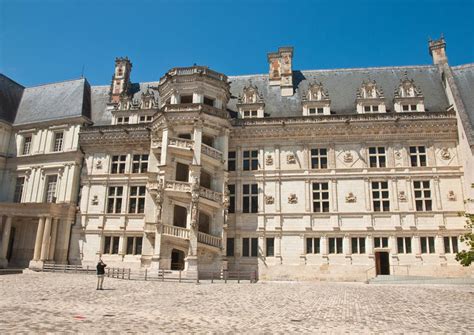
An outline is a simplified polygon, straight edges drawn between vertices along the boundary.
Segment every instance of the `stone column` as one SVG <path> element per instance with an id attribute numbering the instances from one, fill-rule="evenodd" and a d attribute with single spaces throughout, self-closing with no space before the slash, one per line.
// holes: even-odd
<path id="1" fill-rule="evenodd" d="M 167 158 L 168 144 L 169 130 L 168 128 L 164 128 L 162 134 L 162 139 L 161 154 L 161 158 L 160 165 L 166 165 L 167 163 Z"/>
<path id="2" fill-rule="evenodd" d="M 54 219 L 52 227 L 51 235 L 51 239 L 49 249 L 49 255 L 48 259 L 54 261 L 55 247 L 56 249 L 57 232 L 59 223 L 59 219 Z"/>
<path id="3" fill-rule="evenodd" d="M 193 156 L 193 160 L 192 164 L 195 165 L 200 165 L 201 163 L 201 158 L 202 138 L 202 123 L 197 121 L 194 127 L 194 137 L 193 135 L 194 141 Z"/>
<path id="4" fill-rule="evenodd" d="M 49 247 L 51 236 L 50 237 L 51 231 L 51 221 L 52 221 L 51 217 L 46 217 L 45 222 L 44 232 L 43 234 L 41 250 L 40 256 L 40 260 L 43 261 L 47 260 L 48 258 L 49 251 Z"/>
<path id="5" fill-rule="evenodd" d="M 33 260 L 37 262 L 40 258 L 41 250 L 41 245 L 43 236 L 45 219 L 44 217 L 40 217 L 39 220 L 38 225 L 35 242 L 34 253 Z"/>
<path id="6" fill-rule="evenodd" d="M 8 249 L 10 237 L 12 217 L 9 215 L 6 219 L 3 229 L 2 240 L 2 242 L 0 250 L 0 267 L 5 267 L 9 264 L 6 258 L 7 256 Z"/>

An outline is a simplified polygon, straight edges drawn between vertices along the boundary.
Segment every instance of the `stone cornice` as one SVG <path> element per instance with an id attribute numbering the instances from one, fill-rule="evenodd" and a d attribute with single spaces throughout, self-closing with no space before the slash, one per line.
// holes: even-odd
<path id="1" fill-rule="evenodd" d="M 396 140 L 423 137 L 431 134 L 437 138 L 456 138 L 456 120 L 454 112 L 414 112 L 412 113 L 389 113 L 317 116 L 257 119 L 237 119 L 231 120 L 234 128 L 231 134 L 232 139 L 253 138 L 302 138 L 306 137 L 312 139 L 330 137 L 334 139 L 355 140 L 360 141 L 362 137 L 372 140 L 384 140 L 391 139 Z"/>

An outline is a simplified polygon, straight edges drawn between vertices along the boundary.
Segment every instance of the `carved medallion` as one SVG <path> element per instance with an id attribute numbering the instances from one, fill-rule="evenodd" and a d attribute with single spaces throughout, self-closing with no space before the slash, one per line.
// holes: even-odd
<path id="1" fill-rule="evenodd" d="M 288 154 L 287 157 L 287 164 L 296 164 L 296 158 L 294 154 Z"/>
<path id="2" fill-rule="evenodd" d="M 298 201 L 296 194 L 293 193 L 289 195 L 288 198 L 288 203 L 291 204 L 296 204 Z"/>
<path id="3" fill-rule="evenodd" d="M 357 197 L 351 192 L 349 192 L 347 196 L 345 198 L 346 202 L 349 203 L 355 203 L 357 201 Z"/>
<path id="4" fill-rule="evenodd" d="M 266 158 L 266 165 L 272 165 L 273 163 L 273 159 L 272 155 L 268 155 Z"/>
<path id="5" fill-rule="evenodd" d="M 267 205 L 275 204 L 274 203 L 274 197 L 270 195 L 266 195 L 265 197 L 265 201 Z"/>

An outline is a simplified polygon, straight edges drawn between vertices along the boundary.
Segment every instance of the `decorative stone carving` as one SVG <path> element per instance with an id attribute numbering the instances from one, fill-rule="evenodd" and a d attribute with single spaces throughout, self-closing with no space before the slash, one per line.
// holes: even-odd
<path id="1" fill-rule="evenodd" d="M 355 203 L 357 201 L 357 197 L 351 192 L 350 191 L 346 197 L 345 196 L 346 203 Z"/>
<path id="2" fill-rule="evenodd" d="M 324 90 L 322 83 L 313 83 L 311 84 L 310 84 L 306 93 L 302 100 L 305 101 L 318 101 L 329 100 L 329 95 L 327 90 Z"/>
<path id="3" fill-rule="evenodd" d="M 91 201 L 91 205 L 95 206 L 99 204 L 98 196 L 96 195 L 94 195 Z"/>
<path id="4" fill-rule="evenodd" d="M 444 160 L 449 160 L 451 158 L 451 154 L 448 148 L 444 147 L 443 147 L 440 152 L 441 158 Z"/>
<path id="5" fill-rule="evenodd" d="M 274 197 L 270 195 L 265 195 L 265 203 L 268 205 L 274 204 Z"/>
<path id="6" fill-rule="evenodd" d="M 194 176 L 191 185 L 191 198 L 193 202 L 199 201 L 198 200 L 200 195 L 200 191 L 199 178 L 196 176 Z"/>
<path id="7" fill-rule="evenodd" d="M 242 95 L 239 95 L 238 99 L 238 103 L 241 104 L 249 104 L 262 103 L 263 101 L 263 96 L 258 92 L 258 88 L 251 84 L 249 86 L 245 86 L 243 90 Z"/>
<path id="8" fill-rule="evenodd" d="M 343 159 L 345 163 L 351 163 L 353 160 L 353 156 L 351 152 L 350 151 L 346 151 L 345 153 L 344 151 Z"/>
<path id="9" fill-rule="evenodd" d="M 395 159 L 398 160 L 402 159 L 402 154 L 400 150 L 395 150 L 394 153 Z"/>
<path id="10" fill-rule="evenodd" d="M 405 77 L 400 80 L 400 83 L 398 87 L 397 87 L 395 91 L 394 98 L 407 98 L 422 97 L 422 95 L 421 91 L 415 84 L 413 79 L 408 79 L 407 73 L 405 70 L 404 76 Z"/>
<path id="11" fill-rule="evenodd" d="M 288 203 L 291 204 L 296 204 L 298 202 L 298 198 L 297 198 L 296 194 L 292 193 L 288 196 Z"/>
<path id="12" fill-rule="evenodd" d="M 102 169 L 102 160 L 98 160 L 96 163 L 96 169 L 100 169 L 98 170 Z"/>
<path id="13" fill-rule="evenodd" d="M 456 196 L 454 192 L 455 191 L 450 190 L 448 193 L 447 197 L 449 201 L 454 201 L 456 200 Z"/>
<path id="14" fill-rule="evenodd" d="M 197 202 L 192 202 L 191 207 L 191 226 L 193 229 L 197 229 L 198 223 L 198 206 Z"/>
<path id="15" fill-rule="evenodd" d="M 272 155 L 268 155 L 267 157 L 266 155 L 266 161 L 265 159 L 266 165 L 273 165 L 273 159 Z"/>
<path id="16" fill-rule="evenodd" d="M 357 92 L 357 98 L 360 99 L 379 99 L 384 98 L 383 91 L 381 88 L 378 88 L 375 81 L 365 81 L 364 79 L 361 86 Z"/>
<path id="17" fill-rule="evenodd" d="M 287 163 L 290 164 L 296 164 L 296 158 L 294 154 L 288 154 L 287 157 Z"/>
<path id="18" fill-rule="evenodd" d="M 223 207 L 227 210 L 228 206 L 229 208 L 230 200 L 230 192 L 229 192 L 227 183 L 228 182 L 224 183 L 224 191 L 222 203 Z"/>
<path id="19" fill-rule="evenodd" d="M 408 201 L 407 200 L 407 196 L 405 192 L 406 191 L 399 191 L 398 197 L 399 201 L 404 202 Z"/>

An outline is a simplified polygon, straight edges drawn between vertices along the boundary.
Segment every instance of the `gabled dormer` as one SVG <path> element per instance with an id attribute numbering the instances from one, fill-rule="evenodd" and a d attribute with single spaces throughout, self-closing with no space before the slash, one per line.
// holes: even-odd
<path id="1" fill-rule="evenodd" d="M 147 89 L 147 90 L 141 94 L 140 109 L 150 109 L 155 108 L 156 103 L 154 93 L 152 90 L 151 92 L 148 86 Z"/>
<path id="2" fill-rule="evenodd" d="M 403 79 L 401 79 L 399 85 L 396 89 L 394 95 L 394 106 L 395 112 L 407 112 L 424 111 L 424 98 L 422 94 L 420 89 L 416 86 L 413 79 L 408 79 L 406 71 Z"/>
<path id="3" fill-rule="evenodd" d="M 302 98 L 303 115 L 330 115 L 330 101 L 328 91 L 324 89 L 322 83 L 313 83 L 309 85 L 308 90 L 304 94 Z"/>
<path id="4" fill-rule="evenodd" d="M 364 80 L 361 85 L 361 86 L 357 92 L 356 102 L 357 108 L 357 113 L 386 113 L 386 108 L 384 98 L 383 90 L 377 86 L 375 80 L 371 81 L 370 80 L 366 81 Z"/>
<path id="5" fill-rule="evenodd" d="M 241 95 L 239 95 L 238 100 L 237 106 L 239 114 L 239 118 L 264 118 L 264 110 L 265 104 L 262 95 L 258 93 L 258 88 L 251 84 L 249 86 L 245 86 L 243 90 Z"/>

